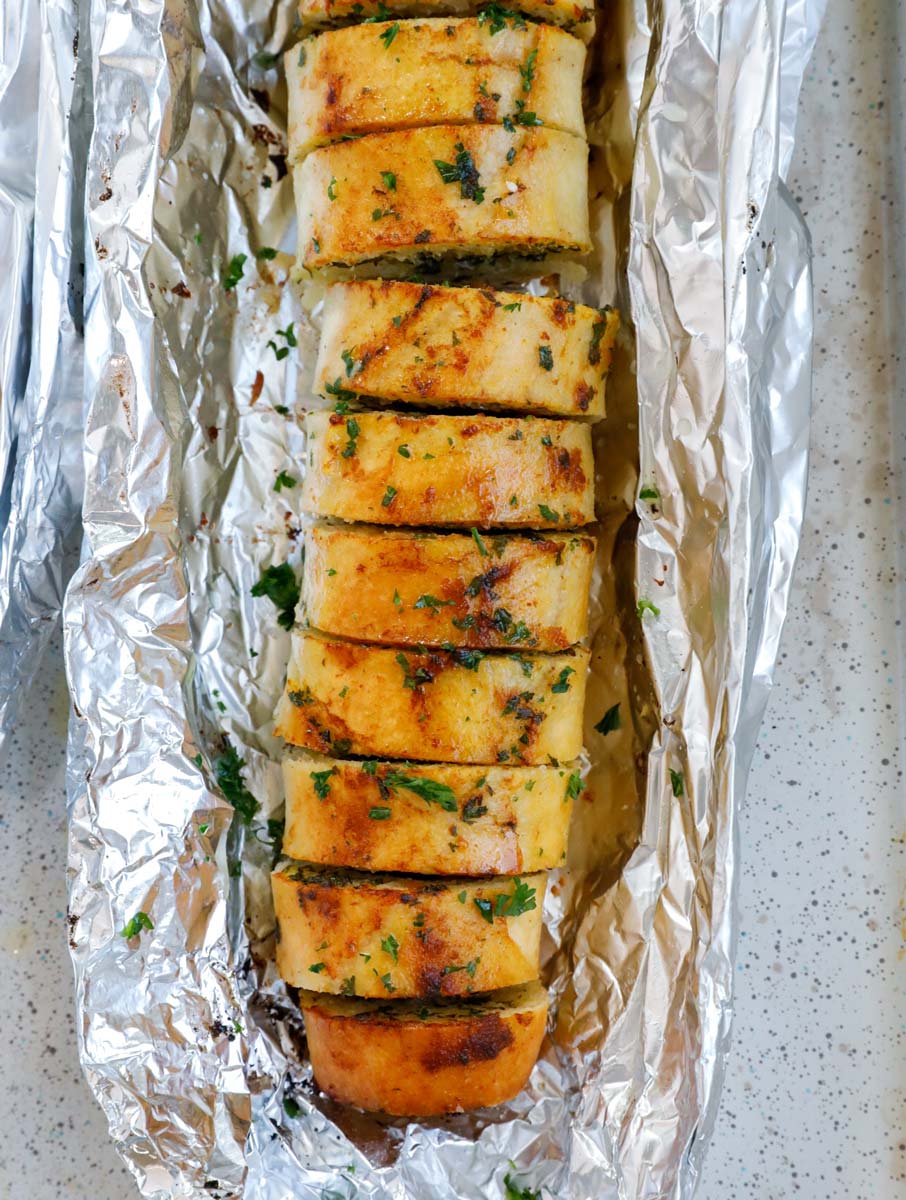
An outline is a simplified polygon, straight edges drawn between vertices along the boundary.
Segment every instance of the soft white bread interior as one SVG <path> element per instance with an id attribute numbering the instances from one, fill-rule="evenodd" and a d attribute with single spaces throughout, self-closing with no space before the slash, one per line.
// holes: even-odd
<path id="1" fill-rule="evenodd" d="M 352 996 L 390 998 L 460 996 L 518 984 L 538 977 L 542 906 L 547 877 L 545 873 L 482 880 L 370 874 L 298 864 L 282 866 L 271 875 L 277 928 L 277 964 L 281 977 L 290 984 L 312 990 Z"/>
<path id="2" fill-rule="evenodd" d="M 528 106 L 542 125 L 585 138 L 581 93 L 585 51 L 582 41 L 553 26 L 532 24 L 491 33 L 489 22 L 472 18 L 433 18 L 354 25 L 312 36 L 284 55 L 288 94 L 288 138 L 290 163 L 295 164 L 314 148 L 350 136 L 433 125 L 497 124 Z M 384 182 L 392 196 L 395 189 L 395 173 L 404 163 L 389 164 Z"/>
<path id="3" fill-rule="evenodd" d="M 594 520 L 594 466 L 590 426 L 578 422 L 476 415 L 468 417 L 439 414 L 421 417 L 392 411 L 336 413 L 316 410 L 305 415 L 308 462 L 302 489 L 302 508 L 312 514 L 355 522 L 416 526 L 424 525 L 562 529 L 586 524 Z"/>
<path id="4" fill-rule="evenodd" d="M 282 762 L 286 801 L 284 853 L 297 860 L 372 871 L 407 872 L 432 875 L 511 875 L 562 866 L 573 799 L 581 793 L 581 777 L 570 764 L 559 766 L 474 766 L 343 760 L 288 752 Z"/>
<path id="5" fill-rule="evenodd" d="M 620 319 L 614 309 L 595 309 L 566 300 L 484 289 L 387 280 L 356 280 L 330 285 L 325 302 L 314 386 L 321 393 L 334 384 L 380 400 L 416 403 L 431 408 L 450 406 L 482 408 L 596 420 L 604 416 L 606 379 Z"/>
<path id="6" fill-rule="evenodd" d="M 546 1024 L 548 998 L 544 987 L 534 981 L 465 1003 L 405 1001 L 395 1004 L 302 993 L 308 1047 L 316 1082 L 321 1089 L 337 1101 L 367 1110 L 406 1116 L 431 1116 L 502 1104 L 524 1088 L 538 1055 Z"/>
<path id="7" fill-rule="evenodd" d="M 531 123 L 509 125 L 435 126 L 372 134 L 315 149 L 293 168 L 298 221 L 299 263 L 308 269 L 359 264 L 387 256 L 413 263 L 423 256 L 483 256 L 589 250 L 588 197 L 588 149 L 584 139 Z M 395 176 L 392 190 L 384 177 L 389 171 Z"/>
<path id="8" fill-rule="evenodd" d="M 589 651 L 582 647 L 558 654 L 400 649 L 359 644 L 299 630 L 294 635 L 285 689 L 276 713 L 275 733 L 292 745 L 336 756 L 381 757 L 439 762 L 489 764 L 535 764 L 569 762 L 579 755 L 582 745 L 582 720 Z"/>
<path id="9" fill-rule="evenodd" d="M 381 644 L 528 649 L 542 651 L 561 651 L 582 640 L 587 632 L 587 601 L 595 548 L 595 538 L 581 533 L 537 535 L 493 534 L 484 542 L 490 556 L 483 555 L 471 534 L 437 533 L 359 525 L 318 524 L 305 530 L 305 564 L 298 617 L 303 624 L 341 637 Z"/>

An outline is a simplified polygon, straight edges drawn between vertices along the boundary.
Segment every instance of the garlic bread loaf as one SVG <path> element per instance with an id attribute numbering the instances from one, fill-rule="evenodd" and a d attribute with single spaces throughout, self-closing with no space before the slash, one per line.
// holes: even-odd
<path id="1" fill-rule="evenodd" d="M 497 652 L 485 654 L 477 650 L 407 650 L 359 644 L 312 633 L 294 633 L 285 691 L 277 707 L 275 732 L 291 744 L 326 754 L 409 759 L 438 762 L 530 764 L 571 761 L 580 754 L 582 743 L 582 716 L 589 651 L 582 647 L 560 654 Z"/>
<path id="2" fill-rule="evenodd" d="M 448 255 L 485 257 L 502 253 L 533 254 L 590 249 L 587 190 L 588 150 L 584 139 L 538 125 L 527 105 L 506 125 L 444 125 L 373 134 L 317 148 L 293 169 L 298 222 L 299 263 L 308 269 L 359 264 L 386 257 L 409 261 Z M 393 174 L 393 187 L 385 176 Z"/>
<path id="3" fill-rule="evenodd" d="M 595 30 L 594 6 L 579 5 L 569 0 L 524 0 L 505 8 L 480 0 L 400 0 L 392 6 L 396 16 L 409 18 L 419 16 L 455 16 L 475 13 L 493 34 L 508 29 L 521 29 L 527 24 L 525 18 L 563 27 L 586 43 L 591 40 Z M 382 0 L 299 0 L 299 17 L 303 29 L 308 30 L 354 21 L 387 19 L 387 10 Z"/>
<path id="4" fill-rule="evenodd" d="M 299 612 L 302 623 L 340 637 L 382 644 L 488 648 L 510 647 L 546 651 L 563 650 L 580 641 L 587 633 L 587 602 L 596 540 L 585 534 L 486 535 L 479 544 L 472 535 L 318 524 L 305 531 L 305 562 Z"/>
<path id="5" fill-rule="evenodd" d="M 440 1115 L 504 1103 L 524 1088 L 537 1058 L 546 1025 L 548 998 L 543 986 L 534 981 L 465 1003 L 454 1001 L 384 1003 L 313 993 L 302 994 L 308 1048 L 317 1085 L 336 1101 L 369 1110 L 404 1116 Z"/>
<path id="6" fill-rule="evenodd" d="M 581 776 L 568 766 L 486 767 L 366 761 L 360 762 L 288 753 L 282 763 L 286 800 L 286 820 L 282 851 L 293 859 L 364 870 L 436 875 L 511 875 L 562 865 L 572 804 L 582 789 Z"/>
<path id="7" fill-rule="evenodd" d="M 577 38 L 553 26 L 524 23 L 492 33 L 486 20 L 438 17 L 430 19 L 359 24 L 315 35 L 288 51 L 284 58 L 288 92 L 289 163 L 296 164 L 314 148 L 350 136 L 435 125 L 497 124 L 530 108 L 540 125 L 585 138 L 581 98 L 585 47 Z M 396 192 L 395 169 L 404 172 L 405 162 L 388 163 L 383 182 L 391 197 Z"/>
<path id="8" fill-rule="evenodd" d="M 383 874 L 368 874 L 294 864 L 279 868 L 271 876 L 277 927 L 277 965 L 283 979 L 293 985 L 316 991 L 353 996 L 403 999 L 409 997 L 459 996 L 520 984 L 538 977 L 542 905 L 546 883 L 545 873 L 485 880 L 458 878 L 441 879 Z"/>
<path id="9" fill-rule="evenodd" d="M 327 290 L 314 386 L 321 393 L 339 379 L 343 388 L 378 399 L 422 404 L 431 408 L 446 406 L 513 410 L 553 416 L 597 420 L 605 414 L 605 384 L 620 319 L 613 309 L 594 309 L 562 299 L 501 292 L 485 288 L 454 287 L 387 280 L 358 280 L 334 284 Z"/>
<path id="10" fill-rule="evenodd" d="M 586 524 L 594 519 L 594 464 L 589 426 L 580 423 L 545 419 L 439 415 L 419 416 L 389 411 L 344 413 L 318 411 L 307 414 L 308 469 L 302 487 L 303 511 L 348 521 L 397 525 L 429 525 L 561 529 Z"/>

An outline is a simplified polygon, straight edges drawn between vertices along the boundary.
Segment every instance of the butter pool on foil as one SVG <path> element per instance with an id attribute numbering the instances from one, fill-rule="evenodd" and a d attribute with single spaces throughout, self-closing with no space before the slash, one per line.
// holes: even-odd
<path id="1" fill-rule="evenodd" d="M 557 1019 L 527 1091 L 503 1109 L 421 1123 L 368 1116 L 330 1103 L 313 1087 L 300 1019 L 272 964 L 273 921 L 267 885 L 282 797 L 270 721 L 289 647 L 270 601 L 249 594 L 264 566 L 299 559 L 297 489 L 273 490 L 278 471 L 304 472 L 300 411 L 309 404 L 319 297 L 289 286 L 290 254 L 256 258 L 262 246 L 292 251 L 294 222 L 277 54 L 293 38 L 294 6 L 269 0 L 92 0 L 81 41 L 92 62 L 93 124 L 86 179 L 85 553 L 64 605 L 66 657 L 75 707 L 71 730 L 70 919 L 82 1061 L 118 1146 L 147 1197 L 475 1199 L 503 1197 L 506 1173 L 522 1187 L 565 1200 L 691 1196 L 714 1119 L 730 1025 L 737 812 L 772 672 L 798 542 L 805 480 L 812 319 L 807 234 L 785 187 L 799 86 L 816 33 L 820 5 L 799 1 L 612 0 L 600 15 L 589 82 L 594 262 L 562 278 L 569 295 L 632 314 L 615 363 L 607 420 L 597 427 L 599 534 L 587 727 L 589 795 L 575 817 L 568 872 L 553 881 L 546 904 L 545 977 L 559 1002 Z M 212 782 L 227 741 L 245 761 L 244 779 L 261 807 L 246 830 Z M 604 737 L 592 725 L 620 702 L 623 728 Z M 128 942 L 119 931 L 141 910 L 155 926 Z M 234 256 L 246 255 L 236 288 L 222 286 Z M 638 479 L 660 499 L 636 502 Z M 639 598 L 660 610 L 636 620 Z"/>

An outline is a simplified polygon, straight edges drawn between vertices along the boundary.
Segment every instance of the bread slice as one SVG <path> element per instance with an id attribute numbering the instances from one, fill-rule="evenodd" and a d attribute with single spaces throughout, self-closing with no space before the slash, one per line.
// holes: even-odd
<path id="1" fill-rule="evenodd" d="M 545 873 L 485 880 L 374 875 L 294 864 L 276 870 L 271 876 L 277 927 L 277 968 L 287 983 L 315 991 L 359 996 L 404 999 L 408 997 L 458 996 L 519 984 L 538 977 L 542 907 L 547 877 Z"/>
<path id="2" fill-rule="evenodd" d="M 443 875 L 503 875 L 552 868 L 563 863 L 572 802 L 582 787 L 580 776 L 568 766 L 502 767 L 451 766 L 446 764 L 414 765 L 400 762 L 352 762 L 331 758 L 287 754 L 282 761 L 286 800 L 286 822 L 282 850 L 293 859 L 364 870 Z"/>
<path id="3" fill-rule="evenodd" d="M 563 650 L 580 641 L 587 633 L 587 606 L 596 540 L 584 534 L 493 535 L 484 544 L 489 556 L 483 556 L 475 539 L 467 534 L 386 530 L 374 527 L 315 525 L 305 532 L 305 564 L 299 612 L 301 621 L 329 634 L 381 644 L 497 648 L 511 647 L 544 651 Z"/>
<path id="4" fill-rule="evenodd" d="M 339 378 L 347 389 L 387 401 L 402 400 L 433 408 L 449 406 L 515 410 L 553 416 L 597 420 L 605 414 L 605 384 L 620 319 L 614 310 L 591 308 L 562 299 L 479 289 L 383 280 L 360 280 L 334 284 L 327 291 L 314 387 L 319 392 Z M 543 347 L 550 351 L 550 359 L 541 355 Z"/>
<path id="5" fill-rule="evenodd" d="M 572 761 L 582 748 L 582 715 L 589 652 L 583 648 L 556 655 L 497 653 L 483 655 L 479 650 L 403 650 L 359 644 L 298 631 L 293 637 L 286 688 L 277 708 L 275 732 L 291 744 L 328 754 L 397 758 L 439 762 L 530 764 Z"/>
<path id="6" fill-rule="evenodd" d="M 518 115 L 517 100 L 534 113 L 541 124 L 584 138 L 582 80 L 586 46 L 566 32 L 550 26 L 524 23 L 518 30 L 508 26 L 494 35 L 487 20 L 437 17 L 431 19 L 356 25 L 315 35 L 287 52 L 284 59 L 288 91 L 288 135 L 290 163 L 295 164 L 313 149 L 348 136 L 434 125 L 499 124 L 504 117 Z M 383 181 L 392 201 L 395 181 Z"/>
<path id="7" fill-rule="evenodd" d="M 590 427 L 576 422 L 479 416 L 418 416 L 389 411 L 340 414 L 320 411 L 307 414 L 308 464 L 301 495 L 302 509 L 317 515 L 359 522 L 414 526 L 429 525 L 561 529 L 586 524 L 594 519 L 594 467 Z M 494 550 L 483 545 L 492 567 Z"/>
<path id="8" fill-rule="evenodd" d="M 584 140 L 559 131 L 513 123 L 509 126 L 437 126 L 374 134 L 318 148 L 293 169 L 298 218 L 299 262 L 310 270 L 330 265 L 351 266 L 388 256 L 414 262 L 422 256 L 488 256 L 504 253 L 533 254 L 590 248 L 587 193 L 588 151 Z M 395 187 L 391 191 L 384 178 L 386 172 L 394 173 Z"/>
<path id="9" fill-rule="evenodd" d="M 548 998 L 545 989 L 535 981 L 466 1002 L 440 1001 L 429 1006 L 415 1000 L 393 1004 L 302 993 L 308 1048 L 317 1085 L 334 1100 L 368 1110 L 404 1116 L 434 1116 L 496 1105 L 512 1099 L 526 1084 L 539 1053 L 546 1024 Z"/>
<path id="10" fill-rule="evenodd" d="M 394 15 L 402 17 L 456 15 L 475 13 L 485 8 L 484 18 L 490 31 L 499 33 L 505 28 L 520 28 L 525 22 L 521 13 L 533 20 L 552 24 L 570 31 L 586 43 L 591 40 L 595 29 L 594 6 L 579 5 L 569 0 L 521 0 L 513 5 L 495 10 L 484 0 L 400 0 L 392 6 Z M 353 21 L 384 19 L 388 12 L 382 0 L 299 0 L 300 25 L 307 30 Z"/>

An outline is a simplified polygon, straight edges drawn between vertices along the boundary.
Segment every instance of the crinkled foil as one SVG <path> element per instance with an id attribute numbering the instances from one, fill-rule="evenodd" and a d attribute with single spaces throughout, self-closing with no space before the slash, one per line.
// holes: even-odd
<path id="1" fill-rule="evenodd" d="M 274 973 L 267 879 L 282 802 L 271 718 L 289 647 L 270 601 L 250 596 L 263 566 L 300 558 L 296 489 L 273 490 L 278 471 L 304 471 L 302 426 L 317 339 L 318 296 L 288 284 L 294 233 L 278 53 L 293 37 L 293 5 L 256 0 L 92 0 L 83 37 L 90 43 L 93 131 L 86 172 L 86 361 L 84 555 L 64 605 L 66 657 L 75 710 L 71 731 L 70 921 L 82 1062 L 120 1150 L 147 1197 L 242 1196 L 256 1200 L 476 1200 L 503 1196 L 506 1172 L 540 1195 L 575 1200 L 691 1197 L 713 1123 L 731 1018 L 737 814 L 783 620 L 804 502 L 812 318 L 807 233 L 781 180 L 790 159 L 798 89 L 817 30 L 821 5 L 779 0 L 611 0 L 590 56 L 588 102 L 595 254 L 587 268 L 562 275 L 560 287 L 592 303 L 617 302 L 629 319 L 614 367 L 608 418 L 596 430 L 600 549 L 592 611 L 593 661 L 586 726 L 588 801 L 578 806 L 568 870 L 553 882 L 545 908 L 544 969 L 558 1012 L 528 1089 L 502 1109 L 422 1123 L 369 1116 L 331 1104 L 313 1084 L 295 1004 Z M 228 745 L 239 753 L 260 812 L 245 830 L 213 783 Z M 603 738 L 593 724 L 618 701 L 624 728 Z M 120 931 L 141 910 L 154 925 L 128 941 Z M 238 286 L 223 287 L 228 262 L 246 254 Z M 278 360 L 276 350 L 290 322 L 298 345 Z M 262 246 L 288 252 L 258 260 Z"/>
<path id="2" fill-rule="evenodd" d="M 15 723 L 19 699 L 27 689 L 63 605 L 64 553 L 74 543 L 82 485 L 81 416 L 82 403 L 81 308 L 82 218 L 78 161 L 84 158 L 85 90 L 76 86 L 79 60 L 76 13 L 70 0 L 36 0 L 0 6 L 0 277 L 0 749 Z"/>

